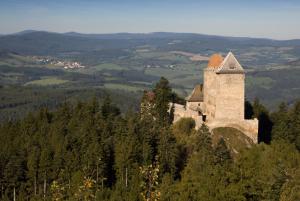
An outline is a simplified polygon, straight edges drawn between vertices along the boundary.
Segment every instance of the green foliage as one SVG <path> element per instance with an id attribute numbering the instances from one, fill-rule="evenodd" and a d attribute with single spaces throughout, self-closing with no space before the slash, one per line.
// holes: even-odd
<path id="1" fill-rule="evenodd" d="M 163 78 L 154 91 L 161 95 L 165 98 L 157 98 L 158 107 L 152 109 L 157 112 L 156 119 L 152 117 L 142 118 L 140 114 L 133 112 L 122 113 L 107 96 L 104 101 L 100 101 L 95 98 L 89 101 L 72 104 L 65 102 L 55 110 L 43 109 L 20 120 L 0 123 L 0 200 L 13 200 L 14 192 L 18 200 L 69 200 L 130 201 L 152 200 L 181 201 L 201 200 L 208 201 L 258 201 L 263 200 L 294 201 L 299 200 L 300 179 L 299 168 L 300 160 L 299 147 L 300 103 L 290 107 L 282 104 L 277 112 L 269 113 L 257 100 L 253 106 L 253 114 L 261 119 L 263 114 L 270 116 L 273 124 L 272 139 L 269 144 L 260 143 L 256 145 L 248 143 L 247 139 L 234 129 L 226 128 L 213 129 L 213 135 L 204 124 L 199 130 L 194 130 L 195 122 L 191 119 L 183 119 L 172 126 L 169 125 L 168 110 L 167 106 L 170 89 L 167 83 Z M 238 151 L 233 158 L 232 149 Z M 163 122 L 157 121 L 159 117 Z"/>
<path id="2" fill-rule="evenodd" d="M 272 131 L 272 136 L 274 140 L 281 139 L 281 140 L 285 140 L 296 145 L 299 151 L 300 149 L 300 134 L 299 136 L 300 130 L 300 101 L 299 101 L 295 103 L 293 107 L 289 108 L 287 106 L 285 103 L 281 103 L 279 106 L 277 111 L 272 114 L 272 120 L 274 124 Z"/>
<path id="3" fill-rule="evenodd" d="M 140 167 L 140 172 L 142 176 L 142 180 L 141 187 L 142 190 L 141 195 L 143 200 L 146 201 L 159 201 L 160 199 L 160 193 L 158 190 L 159 169 L 159 164 L 157 160 L 153 164 L 146 166 Z"/>
<path id="4" fill-rule="evenodd" d="M 173 130 L 174 134 L 178 136 L 182 136 L 186 135 L 186 136 L 190 135 L 195 127 L 195 123 L 194 119 L 190 118 L 182 118 L 176 122 L 173 126 Z"/>
<path id="5" fill-rule="evenodd" d="M 231 160 L 231 156 L 230 151 L 227 147 L 225 140 L 222 138 L 221 138 L 215 148 L 214 154 L 215 156 L 215 163 L 222 165 Z"/>
<path id="6" fill-rule="evenodd" d="M 56 181 L 53 181 L 50 187 L 51 195 L 53 201 L 59 201 L 64 200 L 65 196 L 65 187 L 61 185 Z"/>
<path id="7" fill-rule="evenodd" d="M 259 120 L 258 138 L 258 142 L 270 143 L 271 139 L 272 123 L 271 119 L 270 121 L 270 116 L 268 111 L 265 107 L 265 106 L 260 103 L 258 98 L 255 98 L 253 105 L 253 116 Z"/>
<path id="8" fill-rule="evenodd" d="M 162 77 L 158 83 L 156 85 L 153 91 L 154 91 L 155 95 L 154 104 L 155 115 L 160 123 L 163 124 L 169 123 L 170 120 L 168 111 L 169 109 L 169 105 L 172 99 L 172 91 L 169 85 L 169 84 L 168 80 L 163 77 Z"/>
<path id="9" fill-rule="evenodd" d="M 254 143 L 253 143 L 252 139 L 251 139 L 243 133 L 237 129 L 229 127 L 219 127 L 212 130 L 213 135 L 212 138 L 213 145 L 216 146 L 220 140 L 224 140 L 226 143 L 226 145 L 230 151 L 232 156 L 234 157 L 238 155 L 243 149 L 251 148 L 252 147 Z"/>

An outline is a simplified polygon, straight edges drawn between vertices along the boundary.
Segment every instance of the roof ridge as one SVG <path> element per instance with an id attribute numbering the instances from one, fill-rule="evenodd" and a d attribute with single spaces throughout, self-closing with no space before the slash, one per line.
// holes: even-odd
<path id="1" fill-rule="evenodd" d="M 203 84 L 197 84 L 192 91 L 188 97 L 186 97 L 186 100 L 190 102 L 202 102 L 203 100 Z"/>
<path id="2" fill-rule="evenodd" d="M 234 55 L 230 50 L 227 55 L 223 61 L 222 62 L 217 71 L 217 73 L 244 73 L 244 70 L 241 65 L 238 61 Z"/>

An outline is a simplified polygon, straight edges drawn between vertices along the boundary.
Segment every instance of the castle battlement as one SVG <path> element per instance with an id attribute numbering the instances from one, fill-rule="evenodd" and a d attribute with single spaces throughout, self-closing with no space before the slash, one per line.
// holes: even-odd
<path id="1" fill-rule="evenodd" d="M 212 55 L 208 63 L 208 67 L 204 69 L 204 83 L 195 86 L 194 90 L 191 93 L 186 99 L 186 104 L 185 106 L 177 104 L 174 105 L 174 122 L 175 122 L 184 117 L 190 117 L 194 119 L 196 124 L 196 128 L 200 128 L 203 123 L 207 125 L 211 129 L 219 127 L 233 127 L 238 129 L 253 140 L 253 142 L 257 143 L 258 129 L 258 119 L 248 120 L 244 119 L 245 107 L 245 74 L 244 70 L 231 51 L 229 52 L 225 58 L 218 54 Z"/>

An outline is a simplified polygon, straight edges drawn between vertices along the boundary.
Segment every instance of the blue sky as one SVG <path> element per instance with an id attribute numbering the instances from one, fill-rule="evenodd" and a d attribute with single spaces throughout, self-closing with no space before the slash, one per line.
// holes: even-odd
<path id="1" fill-rule="evenodd" d="M 66 32 L 73 31 L 85 33 L 102 33 L 133 32 L 144 33 L 160 31 L 177 32 L 188 32 L 219 35 L 234 36 L 265 37 L 265 38 L 286 39 L 300 38 L 300 0 L 216 0 L 212 1 L 208 0 L 204 1 L 200 0 L 0 0 L 0 33 L 6 34 L 29 29 L 59 32 Z"/>

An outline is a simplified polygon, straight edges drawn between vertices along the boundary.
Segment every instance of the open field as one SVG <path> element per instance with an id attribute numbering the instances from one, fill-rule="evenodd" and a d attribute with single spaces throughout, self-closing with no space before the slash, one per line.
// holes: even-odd
<path id="1" fill-rule="evenodd" d="M 114 90 L 120 90 L 134 92 L 142 91 L 146 88 L 132 85 L 121 84 L 111 83 L 106 83 L 105 85 L 104 83 L 104 88 Z"/>
<path id="2" fill-rule="evenodd" d="M 97 71 L 108 70 L 126 70 L 126 68 L 122 68 L 122 67 L 116 64 L 110 63 L 104 63 L 106 64 L 101 64 L 91 67 Z"/>
<path id="3" fill-rule="evenodd" d="M 25 83 L 24 86 L 33 85 L 45 86 L 52 85 L 57 85 L 64 84 L 70 81 L 66 80 L 65 80 L 54 77 L 41 77 L 43 78 L 39 80 L 35 80 Z"/>

